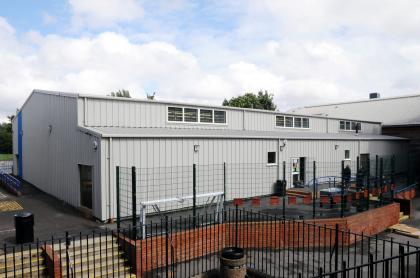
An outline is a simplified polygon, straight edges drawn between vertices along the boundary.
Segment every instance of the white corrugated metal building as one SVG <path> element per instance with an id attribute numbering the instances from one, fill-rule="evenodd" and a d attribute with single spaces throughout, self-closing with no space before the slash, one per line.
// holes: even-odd
<path id="1" fill-rule="evenodd" d="M 381 135 L 381 122 L 347 120 L 350 129 L 340 129 L 340 123 L 343 119 L 319 116 L 303 116 L 296 114 L 215 106 L 107 97 L 34 90 L 20 110 L 13 123 L 14 137 L 15 173 L 44 191 L 74 206 L 91 208 L 92 215 L 102 221 L 116 217 L 116 166 L 155 169 L 168 169 L 172 167 L 198 165 L 244 164 L 253 163 L 264 166 L 264 179 L 268 176 L 273 180 L 280 178 L 282 161 L 289 162 L 293 159 L 304 158 L 306 162 L 339 162 L 344 159 L 351 160 L 362 154 L 370 156 L 381 155 L 404 154 L 407 150 L 406 139 Z M 272 189 L 270 183 L 248 189 L 244 181 L 245 187 L 227 197 L 231 198 L 246 195 L 269 194 Z M 156 199 L 175 190 L 167 183 L 154 192 Z M 358 134 L 353 130 L 359 123 L 361 128 Z M 242 179 L 249 179 L 242 176 L 234 184 L 240 184 Z M 292 175 L 291 169 L 287 169 L 287 176 Z M 91 182 L 91 186 L 85 187 L 86 181 Z M 202 182 L 201 187 L 207 186 Z"/>

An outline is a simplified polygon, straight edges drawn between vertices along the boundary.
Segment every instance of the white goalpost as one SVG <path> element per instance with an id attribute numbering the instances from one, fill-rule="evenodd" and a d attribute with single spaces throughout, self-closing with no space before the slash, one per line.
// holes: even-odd
<path id="1" fill-rule="evenodd" d="M 187 196 L 183 196 L 161 199 L 140 202 L 140 213 L 139 217 L 142 228 L 142 238 L 144 239 L 146 236 L 146 216 L 147 208 L 150 207 L 157 213 L 159 214 L 162 212 L 159 207 L 159 205 L 170 203 L 183 203 L 188 200 L 194 200 L 194 195 L 189 195 Z M 207 198 L 206 202 L 201 206 L 207 207 L 212 206 L 210 205 L 215 204 L 216 210 L 216 221 L 221 223 L 224 217 L 220 217 L 220 213 L 223 212 L 224 206 L 223 208 L 224 203 L 225 195 L 223 191 L 218 192 L 212 192 L 199 194 L 195 195 L 195 200 L 199 199 L 203 199 Z"/>

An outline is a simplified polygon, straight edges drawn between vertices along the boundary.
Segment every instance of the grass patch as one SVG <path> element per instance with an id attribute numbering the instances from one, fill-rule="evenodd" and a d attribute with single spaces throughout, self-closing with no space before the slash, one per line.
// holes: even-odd
<path id="1" fill-rule="evenodd" d="M 13 160 L 13 154 L 0 154 L 0 161 Z"/>

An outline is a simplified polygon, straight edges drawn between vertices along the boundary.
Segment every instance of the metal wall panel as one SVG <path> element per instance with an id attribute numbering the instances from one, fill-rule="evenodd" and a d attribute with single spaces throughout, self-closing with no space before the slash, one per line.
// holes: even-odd
<path id="1" fill-rule="evenodd" d="M 79 124 L 94 127 L 151 127 L 190 128 L 213 129 L 251 130 L 262 131 L 284 130 L 300 132 L 329 133 L 338 133 L 339 121 L 335 119 L 330 119 L 315 117 L 310 117 L 310 129 L 288 128 L 277 128 L 275 125 L 275 113 L 270 113 L 258 111 L 240 110 L 234 110 L 226 108 L 227 125 L 212 124 L 176 123 L 167 121 L 167 110 L 168 104 L 156 102 L 148 102 L 132 101 L 113 99 L 85 98 L 79 98 L 78 114 L 80 118 Z M 366 133 L 380 134 L 380 124 L 370 124 L 366 123 Z M 376 129 L 370 128 L 371 125 L 376 126 Z M 190 107 L 201 107 L 192 105 Z M 279 112 L 278 115 L 283 115 Z"/>
<path id="2" fill-rule="evenodd" d="M 24 179 L 33 184 L 40 189 L 76 207 L 80 206 L 80 185 L 78 164 L 93 165 L 94 191 L 93 214 L 99 218 L 101 217 L 100 192 L 101 188 L 100 165 L 100 147 L 95 151 L 92 146 L 93 140 L 98 140 L 89 135 L 77 131 L 77 99 L 73 97 L 58 96 L 38 93 L 34 93 L 22 109 L 23 121 L 23 159 Z"/>
<path id="3" fill-rule="evenodd" d="M 290 187 L 291 173 L 291 158 L 306 157 L 308 162 L 307 180 L 312 178 L 311 164 L 315 159 L 323 169 L 319 169 L 318 175 L 325 175 L 336 174 L 340 171 L 341 163 L 344 158 L 344 150 L 350 150 L 350 159 L 354 162 L 359 154 L 369 152 L 373 154 L 388 155 L 402 150 L 405 142 L 379 141 L 308 140 L 288 140 L 283 150 L 279 152 L 279 145 L 283 144 L 283 140 L 269 139 L 159 139 L 137 139 L 113 138 L 111 156 L 112 158 L 111 173 L 102 173 L 102 180 L 106 180 L 108 176 L 112 176 L 110 185 L 106 182 L 106 187 L 111 189 L 105 199 L 111 204 L 110 211 L 111 217 L 115 217 L 116 210 L 115 173 L 115 166 L 145 168 L 154 171 L 160 168 L 169 167 L 161 171 L 165 173 L 171 170 L 169 168 L 182 166 L 191 167 L 194 162 L 198 165 L 210 165 L 227 163 L 227 185 L 235 186 L 235 193 L 228 194 L 228 199 L 236 197 L 246 197 L 272 193 L 273 182 L 277 179 L 282 177 L 281 162 L 276 166 L 267 165 L 267 153 L 272 150 L 278 153 L 278 162 L 287 161 L 286 178 Z M 160 189 L 153 189 L 148 198 L 158 199 L 175 189 L 163 182 Z M 236 167 L 250 167 L 246 164 L 256 164 L 244 175 L 233 175 L 230 168 L 231 164 L 242 165 Z M 185 184 L 186 188 L 176 188 L 180 193 L 189 188 L 192 184 Z M 156 180 L 165 180 L 165 174 L 155 176 Z M 199 145 L 199 151 L 194 153 L 194 145 Z M 107 162 L 103 158 L 102 162 L 105 167 L 109 167 Z M 250 185 L 250 180 L 254 180 L 258 186 Z M 103 139 L 103 145 L 109 144 L 108 139 Z M 213 188 L 211 182 L 208 183 L 209 188 Z M 109 150 L 108 146 L 102 148 Z M 261 177 L 263 172 L 266 177 Z"/>
<path id="4" fill-rule="evenodd" d="M 389 124 L 405 122 L 418 122 L 420 118 L 418 107 L 420 106 L 420 95 L 413 96 L 377 99 L 358 102 L 339 103 L 335 104 L 307 107 L 292 109 L 291 112 L 296 113 L 311 115 L 323 113 L 332 117 L 347 118 L 365 121 L 375 121 L 382 122 L 385 124 Z"/>

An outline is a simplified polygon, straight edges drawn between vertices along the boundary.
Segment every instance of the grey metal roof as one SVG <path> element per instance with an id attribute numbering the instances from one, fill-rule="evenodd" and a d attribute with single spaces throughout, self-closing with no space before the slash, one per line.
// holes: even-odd
<path id="1" fill-rule="evenodd" d="M 124 138 L 243 138 L 266 139 L 290 139 L 303 140 L 307 139 L 314 140 L 408 140 L 404 138 L 382 135 L 368 134 L 358 133 L 360 134 L 350 133 L 317 133 L 294 131 L 295 132 L 285 131 L 259 131 L 239 130 L 217 129 L 174 128 L 135 128 L 113 127 L 78 127 L 82 132 L 86 132 L 99 137 Z"/>
<path id="2" fill-rule="evenodd" d="M 351 104 L 368 102 L 372 102 L 391 101 L 397 99 L 412 98 L 416 98 L 420 97 L 420 94 L 409 94 L 411 95 L 406 95 L 390 97 L 382 97 L 378 98 L 370 99 L 357 100 L 340 102 L 323 104 L 315 105 L 308 105 L 306 106 L 293 108 L 289 110 L 289 112 L 295 110 L 297 110 L 305 108 L 309 108 L 320 107 L 329 106 L 340 105 Z"/>

